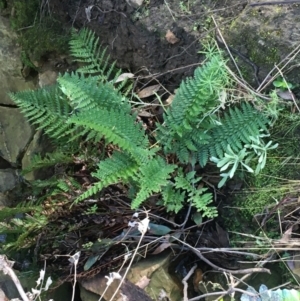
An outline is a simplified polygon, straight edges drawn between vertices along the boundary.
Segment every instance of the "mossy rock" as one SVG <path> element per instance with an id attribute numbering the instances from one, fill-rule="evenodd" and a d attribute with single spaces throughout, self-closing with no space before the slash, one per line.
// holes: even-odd
<path id="1" fill-rule="evenodd" d="M 253 7 L 247 6 L 241 14 L 226 28 L 222 30 L 226 40 L 229 45 L 246 56 L 260 68 L 259 76 L 261 80 L 265 78 L 271 69 L 283 59 L 299 44 L 300 40 L 299 29 L 300 31 L 300 23 L 295 20 L 299 20 L 300 10 L 300 6 L 295 6 L 290 10 L 286 10 L 287 6 L 269 5 L 271 6 Z M 246 81 L 253 82 L 253 70 L 249 65 L 244 68 L 242 66 L 242 71 Z M 291 71 L 288 76 L 289 82 L 296 83 L 300 82 L 300 73 Z M 296 57 L 291 61 L 291 65 L 294 65 L 300 57 Z"/>
<path id="2" fill-rule="evenodd" d="M 62 24 L 51 16 L 47 11 L 43 11 L 41 16 L 41 4 L 39 0 L 26 1 L 20 0 L 15 0 L 12 4 L 13 12 L 10 18 L 11 27 L 19 34 L 19 42 L 24 52 L 29 57 L 33 60 L 38 60 L 45 54 L 53 52 L 62 53 L 67 51 L 68 47 L 69 34 L 64 28 Z"/>

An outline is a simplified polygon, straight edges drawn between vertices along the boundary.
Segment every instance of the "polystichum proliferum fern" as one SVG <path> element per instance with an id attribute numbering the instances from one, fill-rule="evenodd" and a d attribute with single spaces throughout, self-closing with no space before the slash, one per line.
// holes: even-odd
<path id="1" fill-rule="evenodd" d="M 104 145 L 113 145 L 116 150 L 108 157 L 100 160 L 92 174 L 96 182 L 80 196 L 76 198 L 77 202 L 93 195 L 110 185 L 120 182 L 129 185 L 134 185 L 137 189 L 131 205 L 133 209 L 139 207 L 143 201 L 154 193 L 160 193 L 163 186 L 167 185 L 172 173 L 177 169 L 176 165 L 167 164 L 163 157 L 157 155 L 158 147 L 151 147 L 143 126 L 136 120 L 136 114 L 132 112 L 130 104 L 123 91 L 125 86 L 124 82 L 115 84 L 115 80 L 119 73 L 113 65 L 109 63 L 104 51 L 99 50 L 98 41 L 93 33 L 87 30 L 83 30 L 78 34 L 72 33 L 71 52 L 77 61 L 86 64 L 73 73 L 61 75 L 57 78 L 57 83 L 52 87 L 18 93 L 10 93 L 11 97 L 19 106 L 22 111 L 32 124 L 38 125 L 39 129 L 44 130 L 53 140 L 57 144 L 58 148 L 54 154 L 49 154 L 44 158 L 37 156 L 33 162 L 33 168 L 47 166 L 58 163 L 67 155 L 71 158 L 74 153 L 80 153 L 79 145 L 84 141 L 95 147 L 95 143 L 104 140 Z M 95 148 L 94 155 L 98 152 Z"/>
<path id="2" fill-rule="evenodd" d="M 244 149 L 246 145 L 251 144 L 252 139 L 268 135 L 268 128 L 270 121 L 268 117 L 249 103 L 236 104 L 233 108 L 224 101 L 222 96 L 231 83 L 224 61 L 220 53 L 212 48 L 208 53 L 208 62 L 195 70 L 194 77 L 183 81 L 175 95 L 173 102 L 164 114 L 164 125 L 157 124 L 158 129 L 157 136 L 166 154 L 172 153 L 177 155 L 179 159 L 182 163 L 191 163 L 196 159 L 203 168 L 206 165 L 211 157 L 217 157 L 221 160 L 225 155 L 229 145 L 233 151 L 238 153 Z"/>
<path id="3" fill-rule="evenodd" d="M 116 83 L 116 79 L 120 73 L 109 61 L 104 51 L 99 49 L 98 40 L 92 32 L 83 29 L 78 34 L 73 31 L 70 46 L 71 52 L 77 61 L 83 64 L 76 72 L 59 76 L 55 86 L 38 90 L 10 94 L 11 98 L 16 102 L 29 121 L 48 134 L 58 146 L 54 155 L 48 154 L 45 158 L 37 157 L 33 164 L 38 167 L 48 166 L 53 162 L 60 162 L 66 156 L 80 156 L 82 151 L 79 146 L 83 141 L 92 149 L 93 157 L 97 156 L 97 143 L 101 140 L 104 146 L 110 145 L 113 151 L 108 152 L 104 150 L 102 158 L 91 167 L 92 175 L 95 182 L 85 191 L 74 199 L 78 202 L 95 195 L 107 186 L 122 182 L 134 191 L 131 207 L 136 209 L 148 198 L 154 194 L 161 195 L 163 205 L 169 210 L 177 212 L 188 202 L 205 216 L 214 217 L 217 213 L 216 209 L 210 206 L 213 200 L 211 193 L 199 185 L 201 178 L 193 171 L 185 175 L 177 165 L 167 163 L 161 150 L 160 145 L 166 154 L 175 153 L 181 162 L 190 164 L 194 167 L 197 159 L 202 167 L 207 163 L 210 156 L 224 157 L 229 144 L 235 152 L 240 150 L 246 145 L 250 145 L 263 131 L 267 131 L 268 119 L 249 104 L 243 104 L 238 107 L 223 111 L 224 103 L 219 102 L 222 91 L 231 83 L 220 52 L 210 51 L 207 55 L 207 63 L 195 71 L 194 77 L 182 82 L 171 105 L 164 115 L 164 125 L 157 124 L 157 143 L 152 146 L 148 135 L 132 109 L 129 101 L 126 96 L 126 82 Z M 60 182 L 59 189 L 69 189 Z"/>

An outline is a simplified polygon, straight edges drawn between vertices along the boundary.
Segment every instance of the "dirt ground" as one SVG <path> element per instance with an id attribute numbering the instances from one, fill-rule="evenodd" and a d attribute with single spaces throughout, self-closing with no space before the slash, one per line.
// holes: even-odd
<path id="1" fill-rule="evenodd" d="M 78 29 L 86 26 L 95 31 L 99 37 L 103 47 L 107 47 L 108 52 L 119 67 L 140 76 L 140 85 L 146 85 L 153 81 L 159 81 L 165 88 L 171 92 L 178 87 L 181 80 L 186 77 L 192 75 L 195 68 L 201 62 L 202 58 L 199 52 L 208 35 L 213 35 L 215 31 L 215 26 L 211 17 L 213 14 L 220 27 L 230 23 L 244 8 L 247 3 L 236 0 L 196 0 L 192 1 L 164 0 L 145 0 L 142 6 L 135 8 L 129 4 L 131 0 L 93 0 L 82 0 L 78 1 L 70 0 L 52 0 L 50 9 L 52 16 L 61 21 L 68 27 L 73 26 Z M 169 29 L 174 34 L 176 39 L 174 44 L 168 42 L 165 36 Z"/>

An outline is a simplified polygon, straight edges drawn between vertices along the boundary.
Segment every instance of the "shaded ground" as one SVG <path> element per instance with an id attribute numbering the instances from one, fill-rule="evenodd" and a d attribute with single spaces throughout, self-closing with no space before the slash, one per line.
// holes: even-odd
<path id="1" fill-rule="evenodd" d="M 65 1 L 53 0 L 49 9 L 53 17 L 58 19 L 68 26 L 72 25 L 79 29 L 86 26 L 94 30 L 99 37 L 103 46 L 107 48 L 112 58 L 117 61 L 119 67 L 129 70 L 137 75 L 144 76 L 143 83 L 147 84 L 148 81 L 155 78 L 171 92 L 178 86 L 182 78 L 192 75 L 194 68 L 202 61 L 199 52 L 202 48 L 201 44 L 209 34 L 214 34 L 214 25 L 210 17 L 212 13 L 224 23 L 230 21 L 242 11 L 246 4 L 239 1 L 211 1 L 207 0 L 187 1 L 173 1 L 155 0 L 147 1 L 137 10 L 122 0 L 86 1 Z M 166 41 L 165 36 L 168 30 L 172 31 L 178 40 L 176 44 L 171 44 Z"/>

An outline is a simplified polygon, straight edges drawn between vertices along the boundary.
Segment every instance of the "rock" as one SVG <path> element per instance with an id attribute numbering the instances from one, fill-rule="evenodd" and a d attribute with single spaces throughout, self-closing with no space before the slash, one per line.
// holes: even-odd
<path id="1" fill-rule="evenodd" d="M 18 178 L 14 169 L 6 169 L 4 170 L 0 170 L 0 192 L 5 192 L 11 190 L 15 187 L 18 182 Z"/>
<path id="2" fill-rule="evenodd" d="M 23 115 L 19 110 L 15 108 L 3 107 L 0 106 L 0 156 L 5 160 L 14 166 L 16 166 L 19 158 L 22 154 L 32 138 L 33 133 L 32 129 Z"/>
<path id="3" fill-rule="evenodd" d="M 171 253 L 167 252 L 163 252 L 161 255 L 150 256 L 146 259 L 141 260 L 137 263 L 133 265 L 128 274 L 127 279 L 121 287 L 122 294 L 128 296 L 130 301 L 135 301 L 144 300 L 142 301 L 158 300 L 162 293 L 169 298 L 170 301 L 182 301 L 182 287 L 178 286 L 177 284 L 168 272 L 171 257 Z M 92 292 L 93 294 L 102 295 L 106 287 L 107 280 L 104 275 L 96 275 L 95 277 L 85 280 L 80 283 L 81 287 L 88 291 Z M 106 301 L 110 299 L 117 288 L 121 280 L 115 280 L 106 291 L 103 297 Z M 143 290 L 136 285 L 142 278 L 149 278 L 151 283 Z M 87 293 L 83 291 L 82 295 L 86 295 Z M 121 294 L 114 300 L 117 301 Z M 124 275 L 124 269 L 120 274 Z M 83 300 L 89 300 L 88 298 Z"/>
<path id="4" fill-rule="evenodd" d="M 58 72 L 52 70 L 48 70 L 44 72 L 39 74 L 39 86 L 42 88 L 46 86 L 51 85 L 55 83 L 58 76 Z"/>
<path id="5" fill-rule="evenodd" d="M 300 6 L 294 5 L 292 10 L 289 5 L 269 5 L 267 6 L 259 6 L 255 7 L 247 6 L 243 11 L 232 23 L 228 28 L 222 31 L 226 41 L 228 44 L 245 55 L 260 68 L 259 76 L 261 80 L 265 78 L 270 70 L 290 53 L 294 49 L 299 45 L 300 39 L 299 31 L 300 29 L 300 23 L 295 20 L 299 20 Z M 296 67 L 288 75 L 289 81 L 297 84 L 300 80 L 300 75 Z M 253 71 L 250 66 L 246 66 L 248 70 L 245 78 L 254 82 Z M 291 65 L 295 65 L 296 60 L 292 59 Z"/>
<path id="6" fill-rule="evenodd" d="M 9 24 L 9 20 L 5 18 L 0 16 L 0 41 L 1 39 L 0 48 L 0 63 L 1 67 L 0 72 L 0 104 L 12 105 L 14 104 L 7 94 L 9 92 L 14 92 L 27 89 L 33 89 L 35 85 L 31 82 L 26 82 L 22 76 L 21 72 L 22 68 L 21 55 L 21 51 L 17 44 L 17 34 L 12 31 Z"/>
<path id="7" fill-rule="evenodd" d="M 5 170 L 0 170 L 0 206 L 11 206 L 18 197 L 20 192 L 19 182 L 20 184 L 19 178 L 15 169 L 3 169 Z"/>
<path id="8" fill-rule="evenodd" d="M 22 169 L 25 170 L 31 165 L 34 155 L 39 154 L 43 155 L 46 152 L 50 153 L 53 149 L 46 135 L 44 135 L 42 131 L 37 131 L 34 135 L 32 140 L 26 150 L 26 151 L 23 156 L 22 161 Z M 33 171 L 24 175 L 24 178 L 28 181 L 32 181 L 38 179 L 43 179 L 47 178 L 53 174 L 53 172 L 52 168 L 47 167 L 49 168 L 45 168 Z"/>

